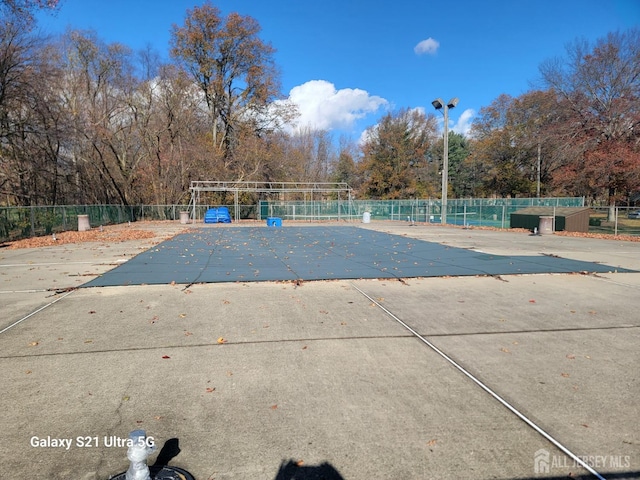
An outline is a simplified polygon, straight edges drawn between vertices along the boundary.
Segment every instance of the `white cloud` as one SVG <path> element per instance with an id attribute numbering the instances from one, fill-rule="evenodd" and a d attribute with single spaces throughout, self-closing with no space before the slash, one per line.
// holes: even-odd
<path id="1" fill-rule="evenodd" d="M 440 45 L 438 41 L 430 37 L 424 40 L 423 40 L 417 44 L 414 48 L 414 52 L 418 55 L 427 54 L 432 55 L 436 54 L 438 49 Z"/>
<path id="2" fill-rule="evenodd" d="M 343 129 L 352 127 L 357 120 L 361 119 L 383 107 L 388 106 L 388 101 L 381 97 L 371 95 L 365 90 L 348 88 L 337 90 L 333 84 L 324 80 L 312 80 L 291 89 L 289 96 L 289 100 L 297 105 L 300 115 L 296 120 L 294 127 L 304 127 L 309 126 L 315 129 L 331 130 L 336 129 Z"/>
<path id="3" fill-rule="evenodd" d="M 474 109 L 467 109 L 462 112 L 456 121 L 451 117 L 455 117 L 455 112 L 458 111 L 449 109 L 449 130 L 468 137 L 471 127 L 473 119 L 476 113 Z M 437 120 L 441 131 L 444 124 L 444 119 L 442 115 L 437 115 Z"/>
<path id="4" fill-rule="evenodd" d="M 375 135 L 377 131 L 378 127 L 379 124 L 375 124 L 362 131 L 357 141 L 357 145 L 361 146 L 368 142 L 372 137 L 372 135 Z"/>
<path id="5" fill-rule="evenodd" d="M 475 115 L 475 111 L 472 109 L 465 109 L 462 113 L 453 127 L 452 130 L 456 132 L 465 136 L 468 136 L 471 126 L 473 118 Z"/>

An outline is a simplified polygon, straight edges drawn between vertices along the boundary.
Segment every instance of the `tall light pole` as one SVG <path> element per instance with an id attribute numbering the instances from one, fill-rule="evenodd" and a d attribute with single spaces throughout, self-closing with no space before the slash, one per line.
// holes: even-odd
<path id="1" fill-rule="evenodd" d="M 455 107 L 459 101 L 458 97 L 454 97 L 446 104 L 439 98 L 433 101 L 432 104 L 436 110 L 443 109 L 444 119 L 443 159 L 442 178 L 442 188 L 441 223 L 446 225 L 448 182 L 448 110 Z"/>

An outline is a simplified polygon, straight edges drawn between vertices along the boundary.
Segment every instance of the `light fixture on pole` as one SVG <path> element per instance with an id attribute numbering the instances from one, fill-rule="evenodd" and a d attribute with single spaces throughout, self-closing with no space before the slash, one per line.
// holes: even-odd
<path id="1" fill-rule="evenodd" d="M 439 98 L 433 101 L 432 104 L 436 110 L 443 109 L 444 119 L 443 159 L 442 178 L 442 194 L 441 217 L 441 223 L 446 225 L 447 205 L 448 179 L 448 110 L 455 107 L 459 101 L 458 97 L 454 97 L 446 104 Z"/>

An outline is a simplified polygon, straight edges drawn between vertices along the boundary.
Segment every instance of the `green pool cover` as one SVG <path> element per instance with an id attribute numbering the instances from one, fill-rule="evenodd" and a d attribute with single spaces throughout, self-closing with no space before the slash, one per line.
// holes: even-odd
<path id="1" fill-rule="evenodd" d="M 272 228 L 260 227 L 201 228 L 179 235 L 140 254 L 118 267 L 83 285 L 87 287 L 175 283 L 182 284 L 229 282 L 428 277 L 587 272 L 591 273 L 622 272 L 631 271 L 600 264 L 547 256 L 503 256 L 486 254 L 473 251 L 350 226 Z"/>

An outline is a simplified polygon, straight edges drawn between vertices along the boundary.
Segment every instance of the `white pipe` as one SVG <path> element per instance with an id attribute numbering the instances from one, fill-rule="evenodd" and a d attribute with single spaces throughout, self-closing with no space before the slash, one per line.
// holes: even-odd
<path id="1" fill-rule="evenodd" d="M 131 463 L 129 468 L 126 473 L 125 480 L 151 480 L 150 471 L 147 462 L 147 458 L 155 451 L 156 447 L 151 438 L 147 438 L 145 430 L 136 430 L 131 432 L 129 436 L 130 442 L 127 453 L 127 456 Z"/>

